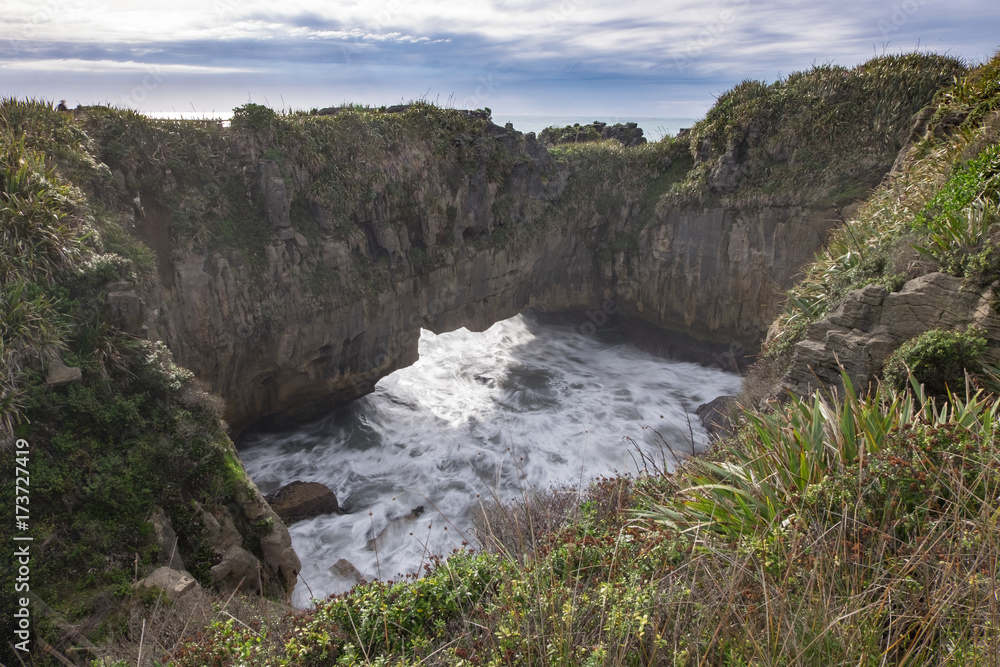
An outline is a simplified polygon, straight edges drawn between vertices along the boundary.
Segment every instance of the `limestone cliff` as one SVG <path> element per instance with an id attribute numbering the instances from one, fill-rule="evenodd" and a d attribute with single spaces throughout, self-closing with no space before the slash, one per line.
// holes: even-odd
<path id="1" fill-rule="evenodd" d="M 158 280 L 135 290 L 118 290 L 114 305 L 122 328 L 166 342 L 178 360 L 226 400 L 225 416 L 236 431 L 256 420 L 336 404 L 365 394 L 385 374 L 415 361 L 420 327 L 442 332 L 461 327 L 480 330 L 533 306 L 545 309 L 598 308 L 610 300 L 625 319 L 753 351 L 776 314 L 780 296 L 823 243 L 828 229 L 842 219 L 839 211 L 876 185 L 894 161 L 916 112 L 961 65 L 936 56 L 877 59 L 853 70 L 820 68 L 773 84 L 738 87 L 684 137 L 627 147 L 613 141 L 544 147 L 534 136 L 495 126 L 484 112 L 448 110 L 420 104 L 377 110 L 351 107 L 284 116 L 254 104 L 237 109 L 231 127 L 161 123 L 131 117 L 95 116 L 91 130 L 112 173 L 114 193 L 97 193 L 109 205 L 134 218 L 134 232 L 156 251 Z M 814 116 L 839 109 L 832 122 L 817 133 Z M 885 79 L 907 83 L 883 91 Z"/>
<path id="2" fill-rule="evenodd" d="M 794 206 L 763 207 L 749 212 L 722 207 L 676 208 L 646 227 L 639 220 L 653 214 L 636 196 L 623 195 L 615 217 L 591 215 L 567 203 L 580 194 L 566 189 L 581 167 L 571 159 L 557 163 L 543 147 L 517 133 L 486 124 L 477 140 L 499 139 L 492 149 L 517 166 L 492 184 L 479 170 L 458 173 L 415 138 L 404 153 L 386 156 L 387 188 L 377 191 L 367 209 L 354 214 L 354 228 L 345 235 L 330 211 L 319 207 L 295 214 L 292 204 L 314 185 L 306 167 L 247 155 L 234 169 L 266 213 L 270 228 L 260 267 L 251 267 L 239 253 L 189 247 L 160 249 L 160 281 L 146 296 L 146 325 L 152 336 L 164 339 L 179 360 L 227 401 L 226 417 L 236 430 L 267 415 L 289 415 L 352 399 L 370 391 L 381 377 L 416 360 L 420 327 L 440 333 L 462 327 L 478 331 L 533 306 L 545 309 L 596 308 L 611 298 L 621 314 L 661 327 L 754 349 L 775 314 L 779 291 L 790 284 L 798 268 L 810 259 L 835 218 L 833 210 Z M 148 203 L 139 224 L 148 239 L 169 234 L 169 216 Z M 609 257 L 606 249 L 631 233 L 635 243 Z M 405 197 L 387 186 L 399 182 L 405 184 Z"/>

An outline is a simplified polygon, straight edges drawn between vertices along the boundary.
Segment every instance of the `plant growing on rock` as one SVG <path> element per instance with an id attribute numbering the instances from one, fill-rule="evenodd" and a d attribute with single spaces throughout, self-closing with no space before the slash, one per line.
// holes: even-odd
<path id="1" fill-rule="evenodd" d="M 895 351 L 886 362 L 883 373 L 886 382 L 896 390 L 904 390 L 911 374 L 915 381 L 923 385 L 930 396 L 945 397 L 949 392 L 954 393 L 966 384 L 966 374 L 979 374 L 982 370 L 982 355 L 987 346 L 984 330 L 973 327 L 963 332 L 930 330 L 906 342 Z"/>

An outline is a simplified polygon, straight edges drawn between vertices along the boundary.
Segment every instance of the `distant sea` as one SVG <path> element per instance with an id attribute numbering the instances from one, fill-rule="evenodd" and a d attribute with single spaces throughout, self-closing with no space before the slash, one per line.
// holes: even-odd
<path id="1" fill-rule="evenodd" d="M 547 127 L 556 126 L 562 127 L 577 124 L 586 125 L 596 121 L 605 122 L 611 125 L 618 123 L 636 122 L 644 131 L 644 136 L 651 141 L 656 141 L 668 135 L 676 135 L 681 128 L 689 128 L 699 119 L 693 118 L 667 117 L 610 116 L 540 115 L 515 115 L 495 113 L 492 118 L 495 123 L 502 126 L 509 122 L 513 123 L 515 129 L 523 133 L 534 132 L 539 133 Z M 216 112 L 189 112 L 161 111 L 146 113 L 151 117 L 167 119 L 211 119 L 227 121 L 232 117 L 232 111 Z"/>

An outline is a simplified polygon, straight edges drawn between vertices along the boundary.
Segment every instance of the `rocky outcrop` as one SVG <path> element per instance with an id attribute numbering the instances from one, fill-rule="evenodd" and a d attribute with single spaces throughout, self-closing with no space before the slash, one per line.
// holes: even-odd
<path id="1" fill-rule="evenodd" d="M 736 405 L 734 396 L 720 396 L 700 406 L 694 411 L 712 440 L 720 439 L 730 432 L 732 423 L 730 416 Z"/>
<path id="2" fill-rule="evenodd" d="M 269 506 L 255 486 L 250 482 L 248 488 L 237 493 L 238 502 L 230 506 L 206 506 L 196 505 L 209 547 L 216 555 L 217 561 L 211 568 L 209 574 L 211 586 L 227 594 L 237 590 L 260 593 L 287 599 L 294 588 L 302 565 L 292 547 L 287 527 Z"/>
<path id="3" fill-rule="evenodd" d="M 619 123 L 610 126 L 604 122 L 597 121 L 593 123 L 581 126 L 552 127 L 544 129 L 539 136 L 539 140 L 546 144 L 551 145 L 607 140 L 614 140 L 626 147 L 642 145 L 647 142 L 642 128 L 635 122 Z"/>
<path id="4" fill-rule="evenodd" d="M 164 566 L 157 569 L 148 576 L 138 581 L 134 586 L 135 591 L 140 594 L 153 594 L 162 593 L 171 602 L 177 602 L 185 597 L 198 595 L 200 588 L 193 576 L 188 572 Z"/>
<path id="5" fill-rule="evenodd" d="M 932 329 L 961 330 L 973 325 L 986 329 L 989 347 L 985 357 L 992 362 L 1000 358 L 1000 315 L 992 309 L 993 288 L 980 289 L 964 285 L 961 279 L 942 273 L 931 273 L 908 281 L 899 292 L 890 292 L 882 285 L 869 285 L 851 293 L 835 311 L 809 326 L 803 339 L 795 345 L 791 367 L 784 379 L 784 388 L 803 396 L 823 387 L 842 387 L 841 367 L 856 388 L 866 389 L 878 378 L 889 355 L 905 341 Z"/>
<path id="6" fill-rule="evenodd" d="M 544 310 L 597 309 L 610 302 L 621 316 L 663 331 L 683 332 L 743 353 L 755 350 L 776 313 L 782 288 L 789 287 L 800 267 L 810 260 L 837 219 L 834 211 L 796 206 L 762 206 L 745 210 L 716 207 L 667 210 L 649 225 L 651 203 L 634 194 L 622 197 L 620 207 L 608 213 L 567 201 L 567 185 L 578 165 L 556 163 L 540 142 L 506 128 L 488 125 L 482 137 L 455 137 L 479 147 L 479 166 L 460 169 L 416 138 L 384 160 L 385 182 L 373 184 L 369 200 L 347 219 L 327 205 L 309 204 L 317 176 L 301 165 L 258 159 L 229 169 L 242 175 L 272 234 L 254 264 L 237 251 L 156 245 L 161 280 L 144 299 L 149 337 L 167 342 L 179 364 L 192 369 L 209 390 L 226 399 L 225 417 L 235 433 L 258 419 L 275 416 L 291 419 L 365 395 L 384 376 L 415 361 L 421 327 L 439 333 L 463 327 L 479 331 L 534 306 Z M 141 233 L 150 240 L 169 238 L 170 214 L 148 203 Z M 501 180 L 491 171 L 500 151 L 508 170 Z"/>
<path id="7" fill-rule="evenodd" d="M 108 284 L 107 289 L 107 301 L 111 322 L 118 328 L 127 333 L 145 338 L 149 334 L 145 324 L 145 302 L 138 294 L 135 285 L 129 282 L 118 281 Z"/>
<path id="8" fill-rule="evenodd" d="M 282 487 L 265 498 L 270 506 L 286 525 L 308 518 L 324 514 L 336 512 L 340 509 L 336 496 L 332 490 L 320 483 L 296 481 Z"/>
<path id="9" fill-rule="evenodd" d="M 46 384 L 51 388 L 59 387 L 82 382 L 82 369 L 78 367 L 70 367 L 65 364 L 56 350 L 49 350 L 46 377 Z"/>
<path id="10" fill-rule="evenodd" d="M 150 521 L 153 529 L 153 538 L 160 550 L 160 560 L 173 570 L 185 570 L 185 565 L 178 549 L 178 538 L 168 518 L 162 508 L 157 507 Z"/>
<path id="11" fill-rule="evenodd" d="M 184 623 L 184 626 L 207 623 L 211 613 L 211 597 L 197 582 L 191 574 L 184 570 L 164 566 L 158 568 L 133 585 L 134 592 L 142 598 L 152 598 L 157 600 L 157 604 L 166 603 L 168 607 L 166 611 L 169 620 L 175 623 Z"/>

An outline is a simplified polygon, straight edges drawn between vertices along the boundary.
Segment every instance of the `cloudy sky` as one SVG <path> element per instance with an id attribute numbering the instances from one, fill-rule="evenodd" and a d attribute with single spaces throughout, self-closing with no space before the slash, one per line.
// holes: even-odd
<path id="1" fill-rule="evenodd" d="M 700 117 L 718 94 L 747 77 L 768 80 L 817 64 L 855 65 L 879 53 L 930 49 L 980 63 L 1000 47 L 1000 4 L 995 0 L 845 0 L 838 2 L 800 0 L 340 0 L 326 2 L 238 0 L 180 0 L 152 3 L 139 0 L 4 0 L 0 26 L 0 95 L 65 100 L 70 104 L 114 103 L 145 111 L 224 111 L 249 101 L 303 110 L 349 102 L 377 105 L 420 99 L 463 108 L 491 107 L 495 114 L 562 114 L 603 116 Z"/>

